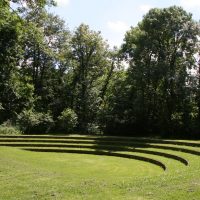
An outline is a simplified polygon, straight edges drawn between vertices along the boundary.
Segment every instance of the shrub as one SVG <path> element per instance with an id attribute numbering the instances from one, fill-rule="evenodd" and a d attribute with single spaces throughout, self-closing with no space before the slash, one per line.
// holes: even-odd
<path id="1" fill-rule="evenodd" d="M 78 122 L 78 118 L 77 115 L 72 109 L 68 108 L 64 110 L 58 118 L 58 128 L 59 130 L 68 132 L 73 131 L 76 126 Z"/>
<path id="2" fill-rule="evenodd" d="M 51 115 L 48 113 L 43 113 L 37 112 L 30 110 L 26 110 L 19 114 L 18 116 L 18 120 L 17 120 L 20 127 L 25 133 L 47 133 L 50 131 L 54 124 L 54 122 Z"/>
<path id="3" fill-rule="evenodd" d="M 98 124 L 94 123 L 89 123 L 87 126 L 87 130 L 89 134 L 93 134 L 97 135 L 98 134 L 102 134 L 102 133 Z"/>
<path id="4" fill-rule="evenodd" d="M 0 110 L 3 110 L 3 107 L 1 103 L 0 104 Z"/>
<path id="5" fill-rule="evenodd" d="M 53 118 L 50 113 L 40 113 L 39 119 L 39 123 L 36 128 L 36 131 L 43 133 L 49 133 L 51 130 L 53 126 L 54 128 L 54 122 Z"/>
<path id="6" fill-rule="evenodd" d="M 0 135 L 19 135 L 23 133 L 17 128 L 18 127 L 12 125 L 10 121 L 8 121 L 4 122 L 1 126 L 0 124 Z"/>

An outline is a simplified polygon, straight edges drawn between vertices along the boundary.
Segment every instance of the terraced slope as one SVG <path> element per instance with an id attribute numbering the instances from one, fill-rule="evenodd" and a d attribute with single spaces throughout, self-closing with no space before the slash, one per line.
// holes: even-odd
<path id="1" fill-rule="evenodd" d="M 25 150 L 39 152 L 46 152 L 67 153 L 86 154 L 101 155 L 119 157 L 127 159 L 133 159 L 138 160 L 161 167 L 164 170 L 176 170 L 181 168 L 190 167 L 190 156 L 200 156 L 200 143 L 192 141 L 180 141 L 164 140 L 141 138 L 108 137 L 80 136 L 69 136 L 35 135 L 28 136 L 27 134 L 22 136 L 0 136 L 0 146 L 4 146 L 15 147 Z"/>

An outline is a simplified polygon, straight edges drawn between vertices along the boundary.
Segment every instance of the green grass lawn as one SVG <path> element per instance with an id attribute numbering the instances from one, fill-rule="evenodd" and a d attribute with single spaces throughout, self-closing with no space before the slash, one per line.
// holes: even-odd
<path id="1" fill-rule="evenodd" d="M 27 200 L 31 199 L 44 200 L 69 200 L 94 200 L 98 199 L 107 200 L 111 199 L 130 200 L 144 200 L 148 199 L 163 200 L 200 200 L 200 158 L 199 156 L 177 151 L 168 150 L 164 150 L 149 148 L 151 150 L 174 154 L 182 157 L 190 162 L 188 167 L 175 160 L 156 155 L 146 155 L 148 157 L 159 160 L 167 166 L 166 172 L 160 167 L 150 163 L 131 159 L 99 155 L 87 155 L 83 154 L 38 152 L 27 151 L 20 148 L 12 147 L 0 147 L 0 200 Z M 186 147 L 189 149 L 200 151 L 200 147 Z M 137 155 L 145 156 L 145 153 L 133 153 Z M 171 143 L 169 146 L 173 146 Z"/>

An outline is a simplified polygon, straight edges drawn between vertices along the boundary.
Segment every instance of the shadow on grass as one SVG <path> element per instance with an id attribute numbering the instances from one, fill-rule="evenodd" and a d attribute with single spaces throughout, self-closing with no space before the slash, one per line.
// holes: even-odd
<path id="1" fill-rule="evenodd" d="M 154 164 L 155 164 L 161 167 L 165 170 L 166 166 L 161 162 L 159 160 L 146 157 L 146 155 L 133 155 L 133 153 L 140 153 L 149 155 L 153 155 L 165 157 L 171 159 L 178 161 L 187 166 L 189 161 L 179 156 L 175 155 L 171 153 L 167 153 L 159 151 L 158 149 L 163 150 L 179 151 L 195 155 L 200 155 L 199 151 L 192 150 L 180 147 L 182 145 L 189 146 L 200 147 L 200 144 L 196 143 L 180 141 L 169 141 L 160 139 L 138 138 L 109 137 L 99 137 L 89 136 L 85 137 L 73 136 L 54 136 L 50 135 L 46 136 L 42 135 L 33 136 L 33 135 L 26 136 L 0 136 L 0 146 L 5 146 L 20 147 L 27 150 L 41 152 L 71 153 L 79 153 L 99 155 L 103 155 L 121 157 L 132 159 L 140 160 Z M 179 146 L 163 146 L 158 144 L 164 144 L 181 145 Z M 154 148 L 155 150 L 148 150 L 148 148 Z"/>

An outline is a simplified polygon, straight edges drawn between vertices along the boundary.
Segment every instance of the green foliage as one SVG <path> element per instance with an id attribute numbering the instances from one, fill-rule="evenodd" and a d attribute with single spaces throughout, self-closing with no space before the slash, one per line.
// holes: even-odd
<path id="1" fill-rule="evenodd" d="M 131 89 L 129 95 L 128 95 L 130 99 L 128 107 L 132 110 L 129 117 L 136 119 L 135 124 L 138 128 L 145 127 L 144 132 L 160 130 L 161 132 L 170 134 L 171 133 L 176 134 L 183 131 L 188 133 L 192 130 L 185 127 L 191 123 L 191 119 L 190 116 L 192 112 L 192 107 L 194 99 L 194 95 L 190 81 L 192 77 L 189 71 L 196 66 L 196 61 L 193 54 L 197 53 L 198 36 L 200 32 L 197 23 L 192 20 L 192 16 L 179 7 L 174 6 L 164 9 L 151 9 L 144 17 L 141 23 L 136 27 L 127 32 L 123 49 L 125 57 L 129 59 L 130 67 L 128 74 L 128 83 Z"/>
<path id="2" fill-rule="evenodd" d="M 98 135 L 103 133 L 102 132 L 101 128 L 98 123 L 88 123 L 87 128 L 87 132 L 90 134 Z"/>
<path id="3" fill-rule="evenodd" d="M 54 6 L 56 5 L 56 1 L 52 0 L 10 0 L 11 2 L 16 3 L 17 3 L 17 5 L 24 8 L 28 7 L 30 9 L 42 8 L 46 6 L 52 6 L 50 5 Z"/>
<path id="4" fill-rule="evenodd" d="M 1 103 L 0 104 L 0 111 L 3 110 L 3 107 Z"/>
<path id="5" fill-rule="evenodd" d="M 13 126 L 8 126 L 0 125 L 0 135 L 19 135 L 23 133 L 17 128 Z"/>
<path id="6" fill-rule="evenodd" d="M 24 77 L 20 77 L 19 70 L 20 61 L 22 58 L 23 52 L 21 44 L 21 38 L 23 29 L 22 22 L 17 15 L 13 13 L 5 7 L 0 7 L 0 101 L 4 109 L 5 110 L 1 111 L 0 122 L 16 117 L 16 113 L 21 112 L 21 110 L 27 107 L 31 107 L 29 100 L 32 101 L 33 89 L 30 85 L 27 84 Z"/>
<path id="7" fill-rule="evenodd" d="M 98 111 L 100 103 L 100 97 L 102 82 L 98 82 L 103 76 L 109 64 L 107 57 L 108 57 L 108 46 L 101 36 L 99 32 L 92 31 L 86 24 L 81 24 L 75 31 L 73 36 L 71 40 L 71 57 L 74 63 L 74 67 L 71 84 L 70 85 L 73 92 L 71 101 L 71 105 L 77 114 L 78 116 L 78 127 L 80 131 L 87 132 L 88 123 L 95 123 L 96 115 Z"/>
<path id="8" fill-rule="evenodd" d="M 18 118 L 17 123 L 18 123 L 20 128 L 26 133 L 48 133 L 54 125 L 54 122 L 51 115 L 48 113 L 41 113 L 30 110 L 26 110 L 24 111 L 18 115 Z"/>
<path id="9" fill-rule="evenodd" d="M 78 122 L 78 118 L 76 114 L 72 109 L 68 108 L 64 110 L 58 118 L 58 129 L 60 129 L 60 131 L 63 131 L 67 133 L 73 132 L 76 127 Z"/>
<path id="10" fill-rule="evenodd" d="M 58 17 L 46 12 L 45 10 L 41 10 L 36 16 L 34 12 L 29 12 L 24 18 L 32 23 L 28 24 L 23 36 L 23 44 L 25 51 L 25 58 L 21 64 L 22 68 L 21 73 L 30 77 L 30 83 L 34 85 L 35 103 L 35 109 L 40 112 L 46 112 L 50 109 L 56 119 L 59 114 L 66 106 L 66 96 L 64 91 L 67 83 L 64 80 L 66 75 L 65 70 L 66 72 L 68 62 L 68 58 L 62 58 L 67 54 L 68 48 L 67 48 L 69 37 L 69 31 L 65 27 L 63 20 Z"/>
<path id="11" fill-rule="evenodd" d="M 4 122 L 1 126 L 0 124 L 0 135 L 19 135 L 23 133 L 19 130 L 19 128 L 13 125 L 12 124 L 10 121 L 8 121 Z"/>
<path id="12" fill-rule="evenodd" d="M 2 87 L 1 95 L 3 95 L 1 98 L 3 110 L 1 108 L 2 118 L 0 116 L 0 120 L 7 120 L 7 119 L 11 118 L 15 119 L 17 113 L 19 113 L 23 110 L 32 108 L 34 103 L 34 98 L 33 96 L 34 92 L 34 88 L 32 84 L 28 83 L 28 81 L 24 78 L 26 77 L 20 77 L 20 75 L 16 72 L 17 73 L 11 75 L 10 80 L 7 81 L 7 83 L 3 83 L 5 87 Z"/>
<path id="13" fill-rule="evenodd" d="M 161 135 L 171 134 L 175 136 L 179 134 L 199 134 L 200 106 L 200 66 L 195 59 L 199 48 L 198 44 L 200 32 L 199 24 L 192 19 L 192 15 L 181 8 L 174 6 L 162 9 L 151 9 L 137 26 L 132 28 L 127 32 L 121 49 L 110 50 L 100 33 L 92 30 L 88 25 L 82 24 L 72 32 L 68 30 L 63 20 L 47 11 L 47 7 L 56 3 L 52 0 L 9 0 L 0 3 L 0 124 L 9 119 L 14 122 L 17 120 L 23 130 L 27 132 L 48 132 L 52 128 L 68 132 L 73 131 L 88 133 L 98 133 L 102 131 L 117 134 L 152 134 L 157 133 Z M 9 2 L 15 3 L 16 13 L 9 8 Z M 55 127 L 53 119 L 58 119 Z M 196 74 L 190 73 L 196 69 Z"/>

